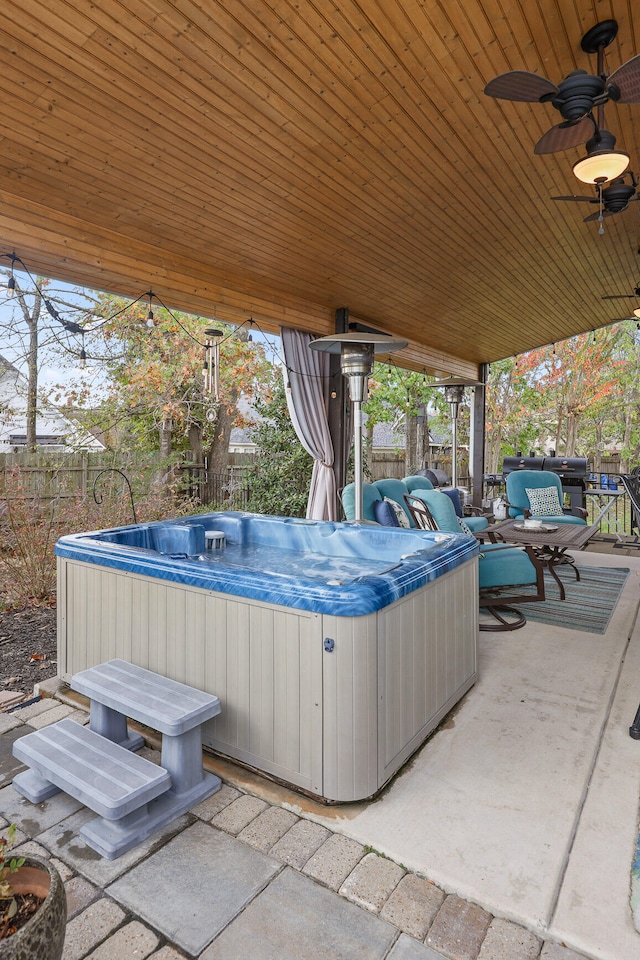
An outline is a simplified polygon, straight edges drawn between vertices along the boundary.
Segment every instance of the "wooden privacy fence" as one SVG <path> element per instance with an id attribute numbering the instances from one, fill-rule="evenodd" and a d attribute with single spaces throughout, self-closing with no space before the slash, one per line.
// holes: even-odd
<path id="1" fill-rule="evenodd" d="M 178 495 L 199 500 L 211 505 L 212 509 L 245 509 L 248 501 L 248 490 L 244 481 L 242 468 L 230 466 L 227 473 L 210 473 L 203 466 L 187 463 L 168 466 L 157 456 L 150 455 L 145 458 L 129 456 L 114 457 L 112 453 L 102 451 L 89 453 L 42 452 L 30 453 L 22 452 L 0 454 L 0 497 L 16 491 L 15 479 L 19 477 L 20 496 L 45 501 L 93 497 L 95 480 L 99 478 L 95 494 L 100 497 L 127 495 L 122 477 L 118 475 L 121 470 L 131 485 L 136 502 L 150 494 L 157 485 L 162 486 L 168 472 L 176 483 Z"/>
<path id="2" fill-rule="evenodd" d="M 144 495 L 150 491 L 160 468 L 160 460 L 150 457 L 143 461 L 125 456 L 115 458 L 113 454 L 105 451 L 87 453 L 43 452 L 30 453 L 22 452 L 0 454 L 0 484 L 5 488 L 5 481 L 19 473 L 21 495 L 45 500 L 92 496 L 94 480 L 101 471 L 109 469 L 122 470 L 136 488 L 137 496 Z"/>

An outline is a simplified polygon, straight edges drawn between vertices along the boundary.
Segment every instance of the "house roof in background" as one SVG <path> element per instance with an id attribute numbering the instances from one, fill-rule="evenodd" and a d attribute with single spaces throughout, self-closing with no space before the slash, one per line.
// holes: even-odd
<path id="1" fill-rule="evenodd" d="M 414 4 L 401 0 L 237 0 L 152 0 L 15 0 L 4 9 L 0 40 L 4 90 L 0 103 L 0 242 L 5 252 L 17 251 L 32 272 L 135 297 L 152 288 L 169 306 L 237 322 L 251 316 L 268 330 L 283 324 L 323 335 L 333 332 L 335 309 L 348 306 L 352 318 L 411 341 L 396 362 L 419 369 L 475 377 L 481 364 L 608 324 L 634 304 L 601 300 L 604 294 L 629 294 L 640 279 L 637 208 L 606 218 L 604 237 L 582 219 L 593 206 L 552 201 L 553 196 L 588 192 L 570 173 L 583 147 L 548 156 L 534 156 L 534 144 L 560 117 L 550 104 L 501 102 L 483 95 L 485 83 L 509 69 L 532 70 L 557 82 L 577 67 L 595 72 L 595 59 L 581 52 L 581 36 L 599 20 L 614 16 L 621 26 L 606 55 L 610 71 L 640 51 L 640 14 L 632 0 L 588 0 L 577 5 L 548 0 L 502 7 L 484 0 Z M 607 104 L 606 123 L 639 170 L 640 105 Z"/>

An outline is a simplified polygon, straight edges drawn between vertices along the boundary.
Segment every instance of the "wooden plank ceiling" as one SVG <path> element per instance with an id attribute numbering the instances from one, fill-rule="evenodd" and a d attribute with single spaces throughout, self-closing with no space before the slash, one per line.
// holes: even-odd
<path id="1" fill-rule="evenodd" d="M 605 236 L 582 218 L 597 209 L 589 204 L 553 202 L 551 196 L 590 192 L 570 172 L 584 147 L 549 156 L 533 156 L 534 143 L 561 118 L 550 105 L 497 101 L 482 94 L 487 81 L 511 68 L 535 71 L 556 83 L 577 66 L 595 74 L 597 62 L 579 49 L 583 33 L 600 20 L 616 18 L 620 32 L 605 54 L 610 72 L 640 51 L 640 17 L 629 0 L 202 0 L 15 0 L 3 7 L 0 119 L 0 254 L 15 251 L 32 271 L 133 296 L 151 288 L 170 306 L 237 322 L 251 316 L 270 330 L 289 324 L 321 335 L 332 332 L 336 307 L 349 307 L 351 318 L 411 340 L 401 360 L 406 366 L 469 376 L 483 363 L 602 326 L 629 312 L 635 301 L 602 301 L 603 294 L 630 294 L 640 279 L 640 202 L 605 220 Z M 640 105 L 608 105 L 605 123 L 640 170 Z"/>

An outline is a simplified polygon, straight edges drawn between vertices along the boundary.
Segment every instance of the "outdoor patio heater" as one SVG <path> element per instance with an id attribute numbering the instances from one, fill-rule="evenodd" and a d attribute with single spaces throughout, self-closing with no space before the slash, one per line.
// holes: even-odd
<path id="1" fill-rule="evenodd" d="M 457 428 L 459 408 L 464 396 L 465 387 L 475 387 L 481 385 L 480 381 L 473 381 L 451 377 L 444 380 L 435 382 L 432 386 L 444 387 L 445 398 L 449 404 L 452 427 L 452 475 L 451 484 L 454 489 L 458 486 L 457 449 L 458 449 Z"/>
<path id="2" fill-rule="evenodd" d="M 341 355 L 341 372 L 348 379 L 350 399 L 353 405 L 354 425 L 354 447 L 355 521 L 363 521 L 363 493 L 362 440 L 362 403 L 366 401 L 368 393 L 368 378 L 373 368 L 374 355 L 379 353 L 388 354 L 404 349 L 409 343 L 404 340 L 394 340 L 391 336 L 384 334 L 350 332 L 326 336 L 309 343 L 311 349 Z"/>

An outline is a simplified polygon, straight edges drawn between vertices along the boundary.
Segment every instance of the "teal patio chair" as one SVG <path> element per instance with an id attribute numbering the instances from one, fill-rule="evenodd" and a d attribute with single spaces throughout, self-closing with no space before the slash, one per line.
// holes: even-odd
<path id="1" fill-rule="evenodd" d="M 505 544 L 484 543 L 481 548 L 478 566 L 479 582 L 479 605 L 494 617 L 496 625 L 481 622 L 479 629 L 485 631 L 502 631 L 513 630 L 525 625 L 526 617 L 511 604 L 545 600 L 544 568 L 531 547 L 521 547 Z M 455 533 L 465 533 L 451 501 L 443 492 L 422 490 L 419 497 L 407 494 L 405 500 L 418 528 Z M 517 591 L 525 586 L 534 588 L 534 592 L 524 593 Z"/>
<path id="2" fill-rule="evenodd" d="M 545 522 L 556 524 L 567 523 L 586 525 L 586 510 L 580 509 L 581 515 L 573 515 L 568 508 L 563 508 L 563 495 L 561 478 L 553 472 L 541 470 L 514 470 L 506 476 L 506 493 L 508 504 L 508 514 L 510 518 L 521 519 L 532 516 Z"/>
<path id="3" fill-rule="evenodd" d="M 434 490 L 433 484 L 427 478 L 420 476 L 408 476 L 401 481 L 406 488 L 406 492 L 421 497 L 421 490 Z M 470 530 L 474 533 L 485 529 L 490 525 L 487 517 L 479 515 L 482 512 L 477 508 L 470 508 L 476 510 L 478 515 L 464 516 L 465 521 Z M 459 518 L 463 518 L 463 509 L 458 489 L 444 488 L 440 490 L 452 500 L 456 514 Z"/>

